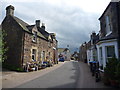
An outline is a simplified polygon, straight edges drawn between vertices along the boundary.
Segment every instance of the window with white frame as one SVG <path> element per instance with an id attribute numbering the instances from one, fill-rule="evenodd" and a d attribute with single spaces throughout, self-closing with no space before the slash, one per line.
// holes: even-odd
<path id="1" fill-rule="evenodd" d="M 45 51 L 42 51 L 41 54 L 41 56 L 42 64 L 45 60 Z"/>
<path id="2" fill-rule="evenodd" d="M 33 32 L 33 37 L 32 41 L 35 42 L 37 42 L 37 32 Z"/>
<path id="3" fill-rule="evenodd" d="M 108 59 L 115 57 L 115 50 L 114 46 L 108 46 L 104 47 L 106 48 L 106 62 L 108 62 Z"/>
<path id="4" fill-rule="evenodd" d="M 93 50 L 93 61 L 97 61 L 97 51 L 95 50 Z"/>
<path id="5" fill-rule="evenodd" d="M 36 54 L 37 50 L 36 49 L 32 49 L 32 61 L 36 61 Z"/>
<path id="6" fill-rule="evenodd" d="M 51 54 L 49 51 L 49 58 Z"/>
<path id="7" fill-rule="evenodd" d="M 110 19 L 109 16 L 106 16 L 105 21 L 106 19 L 106 35 L 108 35 L 112 32 L 110 23 Z"/>
<path id="8" fill-rule="evenodd" d="M 51 47 L 51 43 L 52 42 L 48 41 L 48 47 Z"/>
<path id="9" fill-rule="evenodd" d="M 103 58 L 102 47 L 99 48 L 100 61 L 100 68 L 103 69 Z"/>

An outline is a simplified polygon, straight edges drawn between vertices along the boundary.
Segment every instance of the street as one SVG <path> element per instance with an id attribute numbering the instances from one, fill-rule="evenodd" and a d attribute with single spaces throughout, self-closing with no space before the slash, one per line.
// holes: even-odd
<path id="1" fill-rule="evenodd" d="M 68 62 L 67 62 L 60 67 L 44 75 L 30 81 L 22 84 L 16 87 L 17 88 L 107 88 L 109 87 L 104 86 L 102 82 L 97 82 L 96 84 L 95 79 L 95 77 L 92 77 L 92 76 L 90 72 L 88 67 L 86 66 L 88 65 L 82 62 L 78 63 L 77 61 L 70 61 Z"/>
<path id="2" fill-rule="evenodd" d="M 77 84 L 77 81 L 79 73 L 78 63 L 73 61 L 71 62 L 67 62 L 62 66 L 53 71 L 52 71 L 47 74 L 45 74 L 45 75 L 35 79 L 29 82 L 23 84 L 17 87 L 18 88 L 75 88 Z"/>

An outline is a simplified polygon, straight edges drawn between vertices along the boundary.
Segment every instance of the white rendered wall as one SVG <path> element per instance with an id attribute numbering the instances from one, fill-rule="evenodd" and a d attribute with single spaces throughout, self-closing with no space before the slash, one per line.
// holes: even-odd
<path id="1" fill-rule="evenodd" d="M 115 54 L 117 59 L 118 57 L 118 47 L 117 42 L 118 41 L 114 40 L 109 41 L 111 40 L 107 41 L 108 40 L 104 41 L 99 44 L 97 44 L 97 48 L 98 58 L 99 63 L 100 61 L 100 57 L 99 48 L 102 47 L 102 51 L 103 61 L 103 67 L 107 66 L 106 65 L 106 52 L 105 47 L 108 46 L 114 46 L 115 50 Z"/>

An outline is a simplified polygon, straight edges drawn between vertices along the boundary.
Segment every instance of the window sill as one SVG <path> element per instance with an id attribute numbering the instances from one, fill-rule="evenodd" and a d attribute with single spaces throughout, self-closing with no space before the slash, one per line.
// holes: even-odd
<path id="1" fill-rule="evenodd" d="M 32 41 L 33 43 L 37 43 L 37 41 L 33 40 Z"/>
<path id="2" fill-rule="evenodd" d="M 100 69 L 98 70 L 103 73 L 104 73 L 104 70 Z"/>
<path id="3" fill-rule="evenodd" d="M 110 32 L 106 34 L 106 36 L 110 35 L 112 32 L 111 30 Z"/>

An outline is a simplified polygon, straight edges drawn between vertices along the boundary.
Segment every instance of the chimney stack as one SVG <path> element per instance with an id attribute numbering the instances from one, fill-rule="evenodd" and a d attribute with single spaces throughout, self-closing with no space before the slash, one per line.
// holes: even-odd
<path id="1" fill-rule="evenodd" d="M 7 7 L 6 8 L 6 16 L 10 15 L 13 16 L 14 16 L 14 8 L 15 10 L 14 6 L 10 5 Z"/>
<path id="2" fill-rule="evenodd" d="M 97 34 L 93 31 L 91 35 L 91 44 L 94 44 L 95 39 L 96 35 Z"/>
<path id="3" fill-rule="evenodd" d="M 91 35 L 91 39 L 95 39 L 94 38 L 96 35 L 95 31 L 93 31 Z"/>
<path id="4" fill-rule="evenodd" d="M 40 27 L 40 20 L 36 20 L 36 26 L 39 27 Z"/>
<path id="5" fill-rule="evenodd" d="M 41 28 L 45 30 L 45 23 L 42 23 L 42 24 Z"/>

